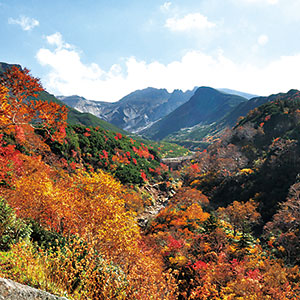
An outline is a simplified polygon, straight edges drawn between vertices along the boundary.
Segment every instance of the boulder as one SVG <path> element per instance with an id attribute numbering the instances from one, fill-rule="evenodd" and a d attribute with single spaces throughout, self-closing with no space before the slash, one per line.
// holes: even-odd
<path id="1" fill-rule="evenodd" d="M 18 283 L 8 279 L 0 278 L 0 300 L 67 300 L 67 298 L 54 296 L 44 291 L 40 290 L 27 286 Z"/>

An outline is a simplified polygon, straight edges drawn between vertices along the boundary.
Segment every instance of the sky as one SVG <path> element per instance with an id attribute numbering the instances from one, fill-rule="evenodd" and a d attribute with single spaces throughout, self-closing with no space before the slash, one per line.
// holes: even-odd
<path id="1" fill-rule="evenodd" d="M 293 89 L 300 89 L 300 77 L 297 72 L 300 68 L 300 0 L 155 0 L 0 0 L 0 34 L 1 38 L 0 55 L 0 62 L 20 64 L 30 70 L 32 75 L 41 79 L 44 89 L 55 95 L 78 95 L 91 100 L 104 101 L 116 101 L 135 90 L 149 87 L 185 90 L 198 86 L 209 86 L 215 88 L 227 88 L 264 96 Z"/>

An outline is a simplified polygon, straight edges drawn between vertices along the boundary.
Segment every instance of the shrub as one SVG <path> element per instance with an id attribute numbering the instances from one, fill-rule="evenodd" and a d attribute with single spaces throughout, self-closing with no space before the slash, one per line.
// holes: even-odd
<path id="1" fill-rule="evenodd" d="M 18 242 L 21 238 L 25 238 L 29 236 L 31 232 L 31 227 L 25 223 L 22 219 L 18 219 L 14 211 L 7 203 L 4 199 L 0 197 L 0 250 L 5 251 L 9 250 L 10 246 L 11 245 Z"/>

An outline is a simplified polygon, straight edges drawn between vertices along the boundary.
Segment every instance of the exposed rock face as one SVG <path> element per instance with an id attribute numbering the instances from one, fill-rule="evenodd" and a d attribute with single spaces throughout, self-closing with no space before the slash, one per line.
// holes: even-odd
<path id="1" fill-rule="evenodd" d="M 20 284 L 8 279 L 0 278 L 0 300 L 67 300 L 67 298 L 54 296 L 44 291 L 39 290 L 31 287 Z"/>

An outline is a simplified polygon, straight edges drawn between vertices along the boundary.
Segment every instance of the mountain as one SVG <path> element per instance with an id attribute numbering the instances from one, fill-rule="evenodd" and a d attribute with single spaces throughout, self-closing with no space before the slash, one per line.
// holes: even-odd
<path id="1" fill-rule="evenodd" d="M 245 98 L 249 100 L 250 99 L 256 97 L 258 97 L 258 95 L 256 95 L 248 93 L 243 92 L 230 89 L 224 88 L 220 88 L 222 89 L 218 89 L 219 91 L 224 92 L 230 94 L 238 95 Z"/>
<path id="2" fill-rule="evenodd" d="M 66 112 L 53 115 L 52 105 L 41 105 L 28 97 L 16 102 L 22 92 L 31 96 L 37 85 L 28 77 L 16 71 L 0 82 L 11 89 L 0 94 L 1 111 L 0 124 L 0 228 L 0 275 L 20 283 L 0 279 L 0 299 L 58 299 L 58 297 L 20 286 L 27 283 L 60 297 L 66 295 L 71 299 L 112 299 L 140 300 L 145 299 L 167 300 L 198 299 L 300 299 L 300 200 L 300 91 L 294 90 L 266 98 L 263 104 L 251 110 L 204 151 L 197 151 L 175 172 L 164 163 L 181 160 L 180 154 L 150 141 L 143 141 L 98 127 L 61 124 L 60 119 L 67 116 Z M 196 112 L 208 127 L 215 118 L 220 118 L 220 111 L 235 104 L 239 100 L 221 97 L 218 91 L 208 88 L 200 88 L 187 110 L 191 118 L 199 100 L 201 108 Z M 162 160 L 163 151 L 175 154 L 176 159 Z M 36 121 L 43 121 L 43 128 L 33 130 Z M 41 93 L 45 101 L 51 101 L 48 93 Z"/>
<path id="3" fill-rule="evenodd" d="M 240 117 L 246 116 L 249 112 L 257 107 L 273 100 L 280 95 L 285 95 L 283 94 L 277 94 L 267 97 L 256 97 L 252 98 L 248 101 L 242 102 L 235 107 L 222 118 L 216 122 L 211 124 L 198 124 L 190 128 L 180 130 L 169 135 L 166 140 L 170 142 L 174 142 L 178 144 L 183 145 L 189 148 L 200 147 L 198 146 L 206 147 L 214 138 L 218 138 L 222 133 L 222 131 L 226 128 L 234 126 Z M 209 140 L 209 142 L 206 141 Z"/>
<path id="4" fill-rule="evenodd" d="M 68 123 L 71 124 L 79 124 L 87 126 L 99 126 L 104 129 L 122 133 L 125 134 L 126 132 L 119 128 L 114 125 L 100 119 L 92 114 L 88 113 L 82 113 L 67 104 L 68 110 L 69 108 L 68 119 Z M 53 95 L 45 91 L 39 93 L 38 99 L 40 100 L 57 103 L 61 105 L 66 105 L 65 103 L 58 99 Z M 10 64 L 2 62 L 0 62 L 0 75 L 5 72 L 9 70 L 12 66 L 15 66 L 21 69 L 22 69 L 22 66 L 17 64 Z"/>
<path id="5" fill-rule="evenodd" d="M 194 126 L 198 124 L 207 125 L 219 120 L 240 103 L 248 101 L 247 99 L 236 95 L 224 93 L 209 87 L 199 87 L 189 101 L 185 103 L 161 120 L 157 122 L 149 128 L 143 131 L 142 133 L 149 138 L 157 140 L 162 139 L 171 134 L 185 128 Z"/>
<path id="6" fill-rule="evenodd" d="M 66 97 L 62 96 L 58 96 L 58 98 L 68 105 L 82 112 L 88 112 L 93 114 L 106 121 L 131 132 L 139 132 L 165 116 L 190 99 L 195 90 L 184 92 L 180 90 L 174 90 L 171 94 L 165 89 L 157 89 L 149 87 L 145 89 L 134 91 L 117 102 L 112 103 L 108 102 L 101 102 L 90 100 L 77 96 L 72 96 Z"/>

